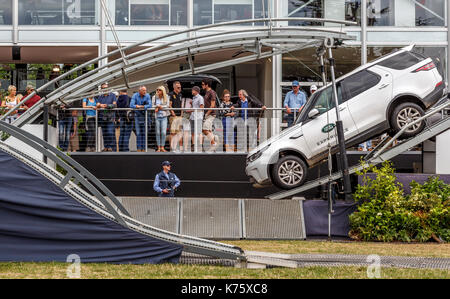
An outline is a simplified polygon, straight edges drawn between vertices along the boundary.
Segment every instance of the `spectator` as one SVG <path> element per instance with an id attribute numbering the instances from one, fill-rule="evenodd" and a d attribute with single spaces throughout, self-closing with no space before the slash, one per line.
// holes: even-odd
<path id="1" fill-rule="evenodd" d="M 59 147 L 61 151 L 68 151 L 69 143 L 69 141 L 71 133 L 73 121 L 72 112 L 68 110 L 71 106 L 61 105 L 59 110 L 58 113 L 58 124 L 59 132 L 58 130 L 59 142 Z"/>
<path id="2" fill-rule="evenodd" d="M 79 144 L 78 125 L 78 111 L 74 110 L 72 110 L 71 113 L 72 121 L 73 125 L 71 129 L 69 142 L 68 151 L 71 152 L 75 152 L 79 150 Z"/>
<path id="3" fill-rule="evenodd" d="M 206 136 L 210 142 L 210 151 L 214 151 L 217 145 L 215 139 L 213 132 L 213 124 L 215 117 L 215 110 L 207 110 L 205 113 L 205 119 L 203 125 L 203 132 Z M 204 99 L 204 104 L 205 108 L 216 108 L 216 103 L 217 95 L 215 91 L 211 87 L 212 83 L 211 79 L 206 78 L 202 82 L 202 87 L 206 92 Z"/>
<path id="4" fill-rule="evenodd" d="M 103 151 L 116 151 L 116 143 L 115 128 L 114 123 L 115 115 L 114 111 L 100 111 L 98 114 L 98 122 L 102 129 L 104 147 Z M 117 107 L 116 100 L 116 96 L 111 92 L 105 93 L 99 96 L 97 100 L 97 108 L 104 109 L 112 109 Z M 101 89 L 105 90 L 109 87 L 107 83 L 104 83 L 101 85 Z"/>
<path id="5" fill-rule="evenodd" d="M 234 106 L 231 100 L 231 95 L 229 91 L 225 89 L 222 94 L 222 101 L 220 105 L 221 111 L 223 127 L 223 137 L 225 145 L 226 152 L 234 152 L 234 120 L 235 112 L 230 108 Z"/>
<path id="6" fill-rule="evenodd" d="M 153 96 L 152 103 L 155 108 L 155 112 L 156 128 L 155 126 L 156 134 L 156 139 L 158 148 L 156 152 L 166 152 L 165 147 L 164 149 L 165 144 L 167 131 L 168 117 L 171 112 L 166 109 L 170 107 L 169 99 L 166 93 L 166 90 L 164 86 L 159 86 L 156 91 L 156 94 Z"/>
<path id="7" fill-rule="evenodd" d="M 87 152 L 95 152 L 96 150 L 96 144 L 95 140 L 96 136 L 95 131 L 96 127 L 95 125 L 96 121 L 95 120 L 96 116 L 97 102 L 95 98 L 93 97 L 89 97 L 91 98 L 87 98 L 83 99 L 83 108 L 88 108 L 91 110 L 86 110 L 86 119 L 85 123 L 86 127 L 86 134 L 87 138 L 86 149 Z"/>
<path id="8" fill-rule="evenodd" d="M 182 110 L 171 110 L 170 125 L 170 146 L 172 151 L 176 150 L 178 144 L 182 145 L 182 138 L 180 138 L 181 134 L 182 118 Z M 170 106 L 172 108 L 181 108 L 182 104 L 181 93 L 181 85 L 179 81 L 173 82 L 173 91 L 169 92 Z"/>
<path id="9" fill-rule="evenodd" d="M 121 110 L 118 112 L 118 116 L 120 128 L 119 142 L 118 143 L 120 152 L 129 152 L 129 141 L 132 129 L 133 124 L 131 115 L 132 111 Z M 130 108 L 130 98 L 127 94 L 127 90 L 121 90 L 117 102 L 117 108 Z"/>
<path id="10" fill-rule="evenodd" d="M 183 139 L 182 142 L 185 153 L 191 150 L 190 134 L 191 130 L 190 120 L 191 112 L 188 110 L 182 110 L 181 118 L 182 122 Z M 192 108 L 192 102 L 193 102 L 192 98 L 182 98 L 182 101 L 181 108 Z"/>
<path id="11" fill-rule="evenodd" d="M 195 146 L 202 143 L 202 136 L 200 131 L 202 127 L 203 115 L 203 110 L 190 110 L 190 126 L 192 134 L 192 142 Z M 193 94 L 192 103 L 192 108 L 204 108 L 204 98 L 200 94 L 200 89 L 197 85 L 192 88 L 192 96 Z"/>
<path id="12" fill-rule="evenodd" d="M 368 26 L 375 26 L 375 25 L 377 21 L 376 19 L 377 17 L 376 7 L 374 2 L 369 0 L 367 4 L 367 10 Z"/>
<path id="13" fill-rule="evenodd" d="M 153 187 L 160 197 L 174 197 L 175 193 L 175 190 L 179 187 L 181 183 L 179 179 L 175 174 L 171 172 L 171 163 L 168 161 L 163 161 L 162 166 L 163 170 L 156 175 Z"/>
<path id="14" fill-rule="evenodd" d="M 290 91 L 286 94 L 284 102 L 284 107 L 286 108 L 288 127 L 291 127 L 296 117 L 306 103 L 306 98 L 307 98 L 304 92 L 300 90 L 299 82 L 297 81 L 293 81 L 292 86 L 292 91 Z"/>
<path id="15" fill-rule="evenodd" d="M 32 106 L 38 102 L 41 98 L 39 95 L 35 94 L 35 95 L 28 99 L 24 105 L 24 108 L 27 109 L 31 108 Z M 28 85 L 26 88 L 26 96 L 28 96 L 34 91 L 35 91 L 34 87 L 32 85 Z"/>
<path id="16" fill-rule="evenodd" d="M 138 92 L 133 95 L 130 103 L 130 107 L 134 109 L 141 109 L 134 111 L 135 126 L 137 139 L 137 152 L 145 152 L 145 139 L 146 135 L 145 130 L 145 117 L 146 113 L 142 110 L 144 109 L 146 110 L 152 107 L 152 103 L 150 99 L 150 95 L 148 94 L 145 86 L 141 86 Z M 147 118 L 148 124 L 148 128 L 152 127 L 151 126 L 151 119 L 148 114 Z"/>
<path id="17" fill-rule="evenodd" d="M 319 88 L 315 85 L 312 85 L 310 88 L 310 94 L 313 95 L 318 89 Z"/>
<path id="18" fill-rule="evenodd" d="M 267 107 L 253 97 L 251 98 L 249 97 L 247 92 L 242 88 L 238 93 L 239 99 L 237 103 L 231 107 L 232 111 L 234 108 L 238 108 L 242 109 L 237 112 L 237 117 L 239 117 L 244 121 L 244 125 L 247 127 L 247 131 L 248 135 L 252 137 L 250 141 L 257 141 L 258 131 L 258 126 L 252 129 L 251 124 L 247 119 L 252 118 L 257 122 L 257 118 L 262 112 L 260 111 L 251 111 L 246 108 L 261 108 L 263 112 L 266 108 Z M 249 150 L 257 146 L 255 144 L 249 144 Z M 244 136 L 245 143 L 244 141 L 245 147 L 247 144 L 247 136 Z"/>
<path id="19" fill-rule="evenodd" d="M 5 108 L 8 110 L 13 108 L 20 102 L 19 95 L 16 94 L 17 90 L 15 86 L 11 84 L 8 88 L 8 94 L 4 99 L 1 104 L 1 107 Z M 17 120 L 17 112 L 14 112 L 5 119 L 10 123 L 12 123 L 16 118 Z"/>

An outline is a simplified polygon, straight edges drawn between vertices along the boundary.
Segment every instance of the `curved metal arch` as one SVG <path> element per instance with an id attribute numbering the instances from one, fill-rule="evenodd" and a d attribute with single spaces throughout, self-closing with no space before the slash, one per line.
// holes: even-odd
<path id="1" fill-rule="evenodd" d="M 174 32 L 157 37 L 138 42 L 120 49 L 117 49 L 109 53 L 93 59 L 81 65 L 45 84 L 26 97 L 11 110 L 0 119 L 0 121 L 17 109 L 38 92 L 59 81 L 71 74 L 101 60 L 105 59 L 122 51 L 126 51 L 137 47 L 146 44 L 178 35 L 186 34 L 203 30 L 221 27 L 246 24 L 247 23 L 270 23 L 269 29 L 270 31 L 284 27 L 279 27 L 273 28 L 271 23 L 276 22 L 301 21 L 312 21 L 320 23 L 331 23 L 343 25 L 358 25 L 354 22 L 333 19 L 313 18 L 262 18 L 260 19 L 254 19 L 233 21 L 196 27 L 181 31 Z M 40 106 L 43 102 L 39 102 L 34 106 Z M 19 125 L 23 124 L 22 121 Z"/>
<path id="2" fill-rule="evenodd" d="M 326 30 L 318 28 L 299 28 L 297 27 L 291 28 L 285 27 L 287 28 L 278 28 L 272 31 L 268 28 L 259 28 L 217 33 L 210 34 L 196 37 L 187 38 L 180 40 L 170 41 L 166 43 L 138 51 L 125 56 L 128 65 L 136 64 L 129 61 L 137 56 L 141 57 L 141 60 L 146 59 L 155 58 L 158 53 L 167 53 L 167 48 L 171 47 L 170 51 L 175 51 L 181 48 L 192 48 L 199 45 L 202 39 L 209 39 L 220 35 L 216 40 L 217 43 L 225 43 L 224 36 L 241 34 L 250 32 L 258 34 L 263 34 L 260 32 L 270 32 L 270 34 L 274 36 L 280 33 L 278 31 L 294 31 L 291 35 L 286 34 L 288 38 L 298 35 L 295 31 L 303 32 L 312 32 L 316 36 L 324 34 L 333 35 L 333 37 L 341 39 L 350 39 L 349 37 L 338 31 L 332 30 Z M 113 67 L 122 69 L 128 67 L 120 64 L 122 60 L 119 58 L 89 72 L 75 79 L 70 81 L 70 86 L 88 77 L 94 76 L 95 73 L 99 73 L 109 68 Z M 65 86 L 61 86 L 46 96 L 48 98 L 63 90 Z M 214 40 L 208 40 L 202 43 L 204 45 L 210 44 L 214 42 Z M 228 41 L 240 38 L 243 38 L 238 36 L 231 39 L 225 39 Z M 252 35 L 247 39 L 255 39 L 256 35 Z M 166 50 L 162 52 L 157 50 Z"/>
<path id="3" fill-rule="evenodd" d="M 253 46 L 258 47 L 267 42 L 278 44 L 286 43 L 291 44 L 305 42 L 305 36 L 299 32 L 288 32 L 281 34 L 271 34 L 267 32 L 259 32 L 250 36 L 237 34 L 228 37 L 216 37 L 200 42 L 196 39 L 188 43 L 183 43 L 168 49 L 166 48 L 140 56 L 128 60 L 128 64 L 126 66 L 119 64 L 114 65 L 104 72 L 98 72 L 88 77 L 89 80 L 80 80 L 80 83 L 71 81 L 68 87 L 62 87 L 47 97 L 46 103 L 51 103 L 55 97 L 64 99 L 66 94 L 79 94 L 82 87 L 90 84 L 91 89 L 98 87 L 92 84 L 96 79 L 106 81 L 117 78 L 117 74 L 123 75 L 121 71 L 123 68 L 129 74 L 151 66 L 169 62 L 175 59 L 186 57 L 189 55 L 200 54 L 224 49 L 228 49 L 246 46 Z M 324 38 L 323 33 L 313 36 L 308 32 L 307 39 L 316 38 Z M 340 33 L 333 36 L 339 39 L 343 37 Z M 320 39 L 317 43 L 321 43 Z"/>
<path id="4" fill-rule="evenodd" d="M 60 184 L 61 189 L 69 182 L 71 178 L 75 178 L 77 182 L 81 183 L 90 192 L 97 198 L 114 217 L 117 222 L 125 226 L 127 226 L 121 215 L 116 210 L 104 197 L 100 192 L 104 192 L 111 200 L 117 208 L 119 210 L 125 215 L 130 216 L 128 212 L 110 190 L 94 176 L 77 162 L 67 155 L 60 151 L 41 139 L 31 134 L 3 121 L 0 121 L 0 130 L 27 144 L 63 168 L 68 173 Z"/>
<path id="5" fill-rule="evenodd" d="M 116 79 L 123 76 L 123 68 L 129 74 L 139 71 L 144 68 L 146 68 L 187 56 L 193 53 L 195 54 L 202 53 L 202 49 L 210 51 L 229 48 L 234 48 L 246 45 L 254 45 L 260 48 L 265 47 L 273 47 L 268 51 L 259 53 L 241 58 L 231 59 L 225 62 L 214 63 L 197 68 L 197 72 L 205 72 L 210 70 L 272 56 L 312 46 L 319 46 L 325 38 L 329 38 L 332 33 L 320 31 L 313 34 L 308 30 L 307 32 L 301 31 L 274 33 L 264 32 L 260 32 L 255 36 L 250 37 L 236 36 L 230 35 L 229 42 L 227 40 L 215 38 L 204 44 L 200 43 L 197 39 L 191 41 L 188 45 L 190 50 L 186 50 L 187 45 L 183 44 L 167 54 L 165 49 L 157 51 L 144 55 L 129 60 L 127 66 L 120 64 L 116 64 L 107 71 L 102 73 L 96 72 L 96 73 L 86 77 L 78 83 L 70 82 L 59 88 L 58 92 L 54 93 L 45 100 L 46 104 L 51 104 L 60 99 L 66 100 L 70 102 L 81 97 L 75 97 L 84 92 L 96 89 L 98 84 L 105 81 Z M 188 70 L 164 75 L 140 81 L 129 82 L 125 85 L 112 86 L 111 89 L 131 88 L 140 85 L 152 83 L 169 79 L 175 76 L 191 74 L 191 70 Z M 42 101 L 27 111 L 13 123 L 20 126 L 32 119 L 34 119 L 40 114 L 42 106 Z M 303 46 L 293 46 L 274 49 L 273 44 L 288 44 L 303 43 Z M 343 39 L 352 39 L 345 34 L 333 32 L 333 37 Z M 97 92 L 87 94 L 90 95 L 98 94 L 98 90 Z M 159 55 L 159 58 L 147 59 Z M 112 61 L 109 65 L 113 65 Z"/>

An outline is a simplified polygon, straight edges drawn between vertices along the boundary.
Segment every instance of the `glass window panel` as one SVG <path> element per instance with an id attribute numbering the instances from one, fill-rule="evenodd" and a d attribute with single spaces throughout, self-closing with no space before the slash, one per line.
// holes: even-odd
<path id="1" fill-rule="evenodd" d="M 318 18 L 323 18 L 323 1 L 311 1 L 291 0 L 284 0 L 288 2 L 288 13 L 287 17 L 297 17 Z M 290 21 L 288 26 L 321 26 L 323 23 L 304 21 Z"/>
<path id="2" fill-rule="evenodd" d="M 230 0 L 225 1 L 215 0 L 214 3 L 214 22 L 218 23 L 237 20 L 251 19 L 253 18 L 252 7 L 252 1 L 246 0 L 240 0 L 236 1 Z M 246 25 L 251 25 L 250 23 Z"/>
<path id="3" fill-rule="evenodd" d="M 314 48 L 311 48 L 284 54 L 282 60 L 282 80 L 285 82 L 290 82 L 294 80 L 297 80 L 301 82 L 322 82 L 321 75 L 319 69 L 319 61 Z M 333 55 L 336 62 L 336 76 L 337 78 L 348 73 L 361 65 L 361 51 L 360 47 L 343 47 L 333 50 Z"/>
<path id="4" fill-rule="evenodd" d="M 130 0 L 130 17 L 131 25 L 169 25 L 169 0 Z"/>
<path id="5" fill-rule="evenodd" d="M 265 18 L 269 17 L 268 13 L 269 9 L 269 5 L 268 0 L 254 0 L 254 18 Z"/>
<path id="6" fill-rule="evenodd" d="M 445 13 L 446 9 L 445 4 L 445 0 L 373 0 L 369 0 L 367 9 L 368 21 L 368 26 L 398 26 L 403 27 L 426 26 L 445 26 Z"/>
<path id="7" fill-rule="evenodd" d="M 180 26 L 184 25 L 185 27 L 187 24 L 187 13 L 188 15 L 187 8 L 187 0 L 171 0 L 171 25 Z"/>
<path id="8" fill-rule="evenodd" d="M 409 0 L 415 2 L 415 20 L 416 26 L 445 26 L 445 0 L 419 0 L 421 1 Z"/>
<path id="9" fill-rule="evenodd" d="M 118 25 L 129 25 L 129 1 L 127 0 L 116 0 L 115 3 L 115 24 Z"/>
<path id="10" fill-rule="evenodd" d="M 19 0 L 19 24 L 22 25 L 92 25 L 96 24 L 95 0 L 48 0 L 44 1 L 28 0 Z"/>
<path id="11" fill-rule="evenodd" d="M 394 11 L 395 7 L 394 0 L 368 0 L 367 6 L 367 10 L 368 26 L 395 26 L 395 16 Z"/>
<path id="12" fill-rule="evenodd" d="M 268 17 L 268 10 L 269 0 L 193 0 L 193 21 L 195 26 L 207 25 L 208 24 L 225 22 L 229 21 Z M 255 25 L 263 25 L 259 23 L 255 23 Z M 243 25 L 253 25 L 249 23 Z"/>
<path id="13" fill-rule="evenodd" d="M 351 21 L 356 22 L 359 26 L 361 23 L 361 0 L 346 0 L 345 3 L 345 20 L 347 21 Z"/>
<path id="14" fill-rule="evenodd" d="M 11 25 L 12 23 L 12 0 L 2 0 L 4 1 L 0 1 L 0 25 Z"/>
<path id="15" fill-rule="evenodd" d="M 193 5 L 193 19 L 194 25 L 199 25 L 199 26 L 203 25 L 212 24 L 212 14 L 213 16 L 212 1 L 210 0 L 194 0 Z"/>
<path id="16" fill-rule="evenodd" d="M 324 0 L 320 1 L 308 0 L 285 0 L 282 3 L 284 14 L 288 17 L 290 17 L 324 18 L 342 20 L 352 21 L 360 24 L 361 10 L 361 0 Z M 323 24 L 318 22 L 300 21 L 289 21 L 289 26 L 322 26 Z M 337 24 L 331 23 L 326 23 L 325 26 L 338 26 Z"/>

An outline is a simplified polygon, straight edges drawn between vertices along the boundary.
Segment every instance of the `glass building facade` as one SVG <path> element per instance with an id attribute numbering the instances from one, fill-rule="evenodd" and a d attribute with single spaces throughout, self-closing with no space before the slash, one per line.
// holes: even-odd
<path id="1" fill-rule="evenodd" d="M 355 37 L 355 40 L 347 43 L 334 53 L 337 63 L 337 76 L 343 75 L 361 65 L 396 49 L 414 43 L 421 52 L 434 58 L 443 76 L 448 79 L 448 17 L 449 3 L 445 0 L 264 0 L 104 0 L 121 42 L 128 44 L 155 37 L 177 30 L 184 30 L 193 27 L 230 21 L 271 16 L 281 18 L 293 17 L 324 18 L 356 22 L 351 26 L 340 26 L 343 31 Z M 74 64 L 86 61 L 96 56 L 104 54 L 116 44 L 99 0 L 0 0 L 0 64 L 12 70 L 26 69 L 29 74 L 31 68 L 26 64 Z M 299 80 L 305 90 L 309 92 L 309 85 L 320 83 L 317 58 L 312 48 L 275 57 L 267 62 L 271 65 L 265 68 L 271 71 L 271 80 L 266 80 L 265 85 L 259 88 L 268 107 L 281 107 L 284 93 L 289 89 L 291 80 Z M 63 47 L 74 51 L 60 57 L 77 57 L 77 61 L 46 61 L 38 47 L 57 49 Z M 277 26 L 337 26 L 330 23 L 319 23 L 312 20 L 303 21 L 294 20 L 286 22 L 280 22 Z M 22 57 L 18 60 L 11 56 L 13 46 L 22 47 Z M 231 70 L 220 74 L 229 82 L 238 81 Z M 222 27 L 214 30 L 233 30 L 232 27 Z M 256 23 L 247 23 L 245 26 L 257 26 L 262 24 Z M 17 82 L 28 76 L 15 76 Z M 246 80 L 253 75 L 245 74 Z M 4 75 L 1 82 L 9 79 Z M 255 84 L 259 84 L 261 80 L 255 80 Z"/>

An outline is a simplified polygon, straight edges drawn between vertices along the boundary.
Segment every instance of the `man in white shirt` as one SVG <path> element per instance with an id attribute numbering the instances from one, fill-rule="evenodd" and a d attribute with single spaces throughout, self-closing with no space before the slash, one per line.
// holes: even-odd
<path id="1" fill-rule="evenodd" d="M 197 144 L 202 144 L 202 134 L 203 114 L 203 110 L 193 110 L 193 111 L 190 116 L 190 120 L 192 137 L 192 141 L 194 145 Z M 204 99 L 200 94 L 200 89 L 197 85 L 192 88 L 192 96 L 193 94 L 192 103 L 192 108 L 204 108 Z M 199 143 L 197 143 L 197 138 L 199 139 Z"/>

